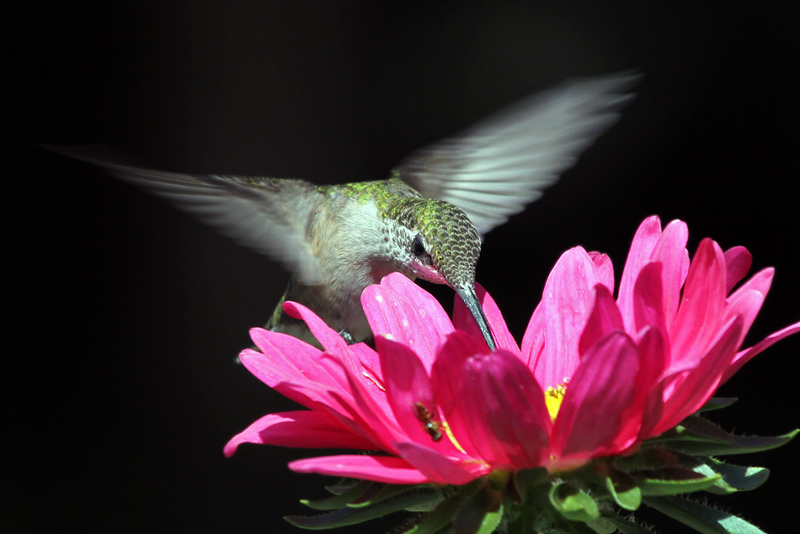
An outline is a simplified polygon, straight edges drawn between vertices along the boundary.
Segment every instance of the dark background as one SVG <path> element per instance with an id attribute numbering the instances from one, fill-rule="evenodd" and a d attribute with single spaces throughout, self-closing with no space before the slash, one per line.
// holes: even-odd
<path id="1" fill-rule="evenodd" d="M 12 20 L 5 85 L 16 95 L 3 101 L 8 148 L 2 209 L 4 242 L 3 428 L 2 521 L 14 531 L 292 532 L 280 516 L 304 511 L 297 500 L 322 496 L 323 477 L 293 474 L 284 465 L 309 451 L 250 446 L 226 460 L 221 453 L 224 442 L 263 414 L 292 406 L 233 363 L 237 352 L 248 345 L 247 328 L 265 323 L 288 278 L 274 263 L 234 244 L 164 203 L 85 164 L 44 151 L 36 145 L 103 143 L 118 147 L 150 166 L 174 171 L 261 174 L 330 183 L 381 178 L 411 150 L 451 134 L 515 99 L 570 78 L 637 68 L 647 74 L 622 119 L 534 207 L 487 235 L 477 278 L 492 292 L 516 335 L 521 335 L 551 266 L 562 252 L 575 244 L 609 253 L 620 271 L 633 231 L 647 214 L 689 223 L 691 251 L 707 235 L 724 246 L 745 245 L 754 255 L 754 270 L 775 265 L 777 278 L 747 344 L 800 318 L 798 179 L 798 59 L 800 4 L 789 2 L 740 3 L 699 1 L 682 8 L 671 2 L 538 2 L 518 3 L 408 2 L 369 7 L 367 2 L 183 2 L 171 0 L 150 5 L 90 2 L 33 5 L 24 19 Z M 741 397 L 739 404 L 714 416 L 729 430 L 766 436 L 799 427 L 796 383 L 800 336 L 770 348 L 721 389 L 721 395 Z M 771 467 L 772 479 L 755 493 L 714 499 L 773 533 L 786 532 L 789 513 L 777 506 L 783 491 L 795 492 L 797 442 L 777 451 L 731 460 Z M 351 531 L 383 532 L 395 523 L 385 519 Z"/>

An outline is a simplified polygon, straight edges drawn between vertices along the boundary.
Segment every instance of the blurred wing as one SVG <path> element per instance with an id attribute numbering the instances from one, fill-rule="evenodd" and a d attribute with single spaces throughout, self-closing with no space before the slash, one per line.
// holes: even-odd
<path id="1" fill-rule="evenodd" d="M 310 246 L 306 231 L 306 224 L 314 210 L 315 186 L 300 180 L 291 180 L 210 175 L 188 175 L 119 165 L 87 156 L 79 149 L 53 149 L 58 152 L 87 161 L 100 167 L 115 176 L 168 200 L 177 207 L 190 213 L 239 243 L 282 262 L 287 269 L 297 272 L 303 282 L 312 285 L 319 280 L 319 266 Z"/>
<path id="2" fill-rule="evenodd" d="M 555 182 L 560 174 L 574 163 L 582 151 L 618 119 L 620 107 L 634 96 L 626 92 L 640 76 L 624 73 L 615 75 L 571 81 L 551 90 L 533 95 L 483 120 L 456 137 L 447 139 L 411 153 L 396 169 L 400 177 L 424 196 L 448 201 L 465 211 L 481 236 L 506 221 L 508 217 L 523 210 L 526 205 L 540 197 L 543 189 Z"/>

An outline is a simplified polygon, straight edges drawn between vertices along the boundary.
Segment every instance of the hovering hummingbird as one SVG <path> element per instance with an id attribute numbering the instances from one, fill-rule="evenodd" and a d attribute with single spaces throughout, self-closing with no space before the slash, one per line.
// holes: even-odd
<path id="1" fill-rule="evenodd" d="M 470 311 L 491 350 L 496 346 L 475 292 L 475 271 L 483 235 L 541 196 L 541 190 L 555 182 L 561 172 L 572 165 L 582 151 L 617 120 L 620 107 L 634 95 L 626 91 L 638 77 L 629 73 L 566 82 L 557 88 L 534 95 L 479 122 L 456 137 L 448 138 L 413 153 L 392 170 L 387 180 L 321 186 L 297 179 L 182 174 L 130 167 L 108 162 L 72 149 L 60 151 L 99 166 L 124 181 L 130 182 L 166 199 L 244 245 L 281 262 L 292 273 L 285 293 L 266 327 L 318 344 L 303 322 L 289 317 L 281 308 L 284 301 L 296 301 L 308 307 L 350 342 L 362 341 L 372 335 L 359 299 L 364 288 L 392 272 L 452 287 Z"/>

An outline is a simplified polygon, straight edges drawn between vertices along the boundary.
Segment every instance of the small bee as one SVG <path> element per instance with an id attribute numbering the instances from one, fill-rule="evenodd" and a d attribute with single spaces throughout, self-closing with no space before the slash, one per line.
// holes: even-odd
<path id="1" fill-rule="evenodd" d="M 426 432 L 428 433 L 433 441 L 438 441 L 442 439 L 443 434 L 440 428 L 441 423 L 434 420 L 429 410 L 420 402 L 416 402 L 414 408 L 415 406 L 416 417 L 420 422 L 424 423 Z"/>

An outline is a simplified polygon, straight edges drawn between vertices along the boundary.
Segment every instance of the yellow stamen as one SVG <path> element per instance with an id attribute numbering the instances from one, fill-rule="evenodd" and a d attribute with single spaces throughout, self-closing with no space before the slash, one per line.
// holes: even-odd
<path id="1" fill-rule="evenodd" d="M 446 422 L 441 422 L 441 426 L 447 436 L 451 442 L 458 450 L 464 454 L 468 454 L 466 452 L 458 442 L 456 439 L 449 426 Z"/>
<path id="2" fill-rule="evenodd" d="M 569 380 L 565 379 L 562 383 L 558 384 L 555 388 L 549 387 L 544 391 L 546 405 L 552 421 L 555 421 L 562 402 Z"/>
<path id="3" fill-rule="evenodd" d="M 365 378 L 379 389 L 380 391 L 385 392 L 386 390 L 382 384 L 374 377 L 372 375 L 365 371 L 363 371 L 362 374 L 364 378 Z"/>

